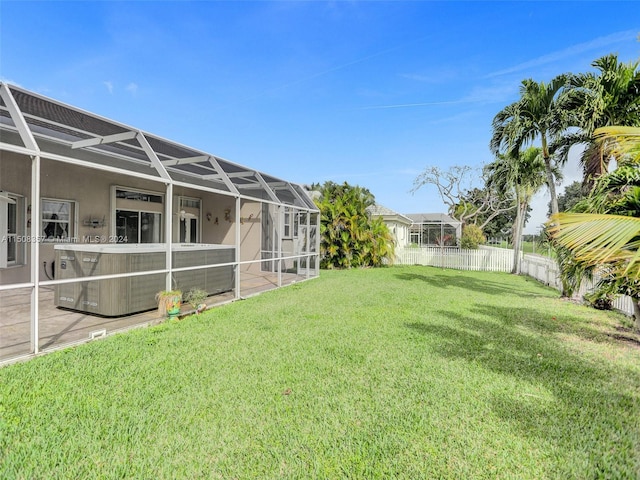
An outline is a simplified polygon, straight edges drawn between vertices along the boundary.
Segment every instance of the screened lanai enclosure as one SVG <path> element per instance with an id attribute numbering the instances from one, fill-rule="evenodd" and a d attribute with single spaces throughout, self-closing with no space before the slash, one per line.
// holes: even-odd
<path id="1" fill-rule="evenodd" d="M 456 220 L 448 215 L 442 214 L 420 213 L 418 214 L 409 214 L 405 215 L 413 222 L 410 228 L 410 243 L 414 245 L 421 246 L 458 247 L 461 236 L 462 225 L 460 221 Z"/>
<path id="2" fill-rule="evenodd" d="M 298 185 L 113 121 L 5 83 L 0 83 L 0 363 L 110 334 L 117 331 L 159 321 L 155 296 L 162 290 L 205 290 L 209 307 L 319 276 L 319 212 L 305 190 Z M 191 307 L 183 302 L 182 313 L 187 314 Z"/>

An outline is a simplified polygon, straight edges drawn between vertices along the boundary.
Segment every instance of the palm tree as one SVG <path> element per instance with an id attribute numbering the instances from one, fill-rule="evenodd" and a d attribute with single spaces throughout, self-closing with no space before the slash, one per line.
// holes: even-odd
<path id="1" fill-rule="evenodd" d="M 605 127 L 594 131 L 594 139 L 602 147 L 603 142 L 610 142 L 609 151 L 616 153 L 618 167 L 615 171 L 599 177 L 589 198 L 580 207 L 588 213 L 563 213 L 553 217 L 550 233 L 556 242 L 571 252 L 575 261 L 587 268 L 604 268 L 608 285 L 615 287 L 615 292 L 627 294 L 633 298 L 636 322 L 636 330 L 640 333 L 640 151 L 640 128 L 622 127 Z"/>
<path id="2" fill-rule="evenodd" d="M 341 185 L 330 182 L 326 182 L 320 190 L 322 195 L 315 201 L 321 212 L 321 223 L 320 227 L 321 239 L 321 268 L 348 268 L 366 266 L 381 266 L 391 264 L 394 257 L 393 238 L 386 224 L 380 219 L 371 219 L 366 211 L 368 207 L 375 203 L 374 197 L 367 189 L 345 183 Z"/>
<path id="3" fill-rule="evenodd" d="M 558 213 L 558 208 L 556 191 L 555 164 L 550 143 L 556 140 L 570 122 L 568 117 L 571 112 L 562 107 L 560 98 L 571 77 L 567 73 L 556 77 L 547 84 L 529 79 L 523 81 L 520 88 L 520 99 L 506 107 L 494 117 L 492 125 L 493 132 L 490 147 L 494 154 L 504 153 L 517 159 L 522 145 L 530 144 L 540 137 L 541 153 L 545 165 L 546 181 L 551 197 L 551 207 L 553 215 Z"/>
<path id="4" fill-rule="evenodd" d="M 593 132 L 598 128 L 612 126 L 640 126 L 640 62 L 620 63 L 616 54 L 609 54 L 594 61 L 592 65 L 597 71 L 572 76 L 562 101 L 563 108 L 573 112 L 572 119 L 572 126 L 578 127 L 578 131 L 564 134 L 558 144 L 558 155 L 561 162 L 566 163 L 569 150 L 573 145 L 586 144 L 580 160 L 584 170 L 584 180 L 589 183 L 607 170 L 607 166 L 610 155 L 602 148 L 607 146 L 593 140 Z"/>
<path id="5" fill-rule="evenodd" d="M 512 273 L 520 274 L 520 245 L 527 212 L 532 198 L 546 182 L 546 167 L 541 155 L 541 149 L 536 147 L 529 147 L 528 149 L 520 153 L 517 158 L 507 155 L 499 155 L 493 163 L 489 164 L 486 168 L 489 184 L 505 194 L 511 193 L 515 196 L 516 208 L 516 217 L 513 227 L 513 239 L 514 259 Z"/>

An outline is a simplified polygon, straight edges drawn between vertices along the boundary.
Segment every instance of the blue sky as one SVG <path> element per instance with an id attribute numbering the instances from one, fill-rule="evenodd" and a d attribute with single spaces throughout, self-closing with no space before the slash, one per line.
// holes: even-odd
<path id="1" fill-rule="evenodd" d="M 548 2 L 308 1 L 286 2 L 150 1 L 44 2 L 0 1 L 0 79 L 112 119 L 297 183 L 343 181 L 369 188 L 379 203 L 402 213 L 446 211 L 434 188 L 426 187 L 411 195 L 414 178 L 428 166 L 470 165 L 476 167 L 493 160 L 488 147 L 494 114 L 517 99 L 519 84 L 525 77 L 544 82 L 563 72 L 587 72 L 593 59 L 614 52 L 625 62 L 640 59 L 640 16 L 637 2 Z M 526 229 L 531 232 L 545 219 L 546 190 L 536 198 L 534 217 Z M 567 182 L 577 178 L 577 168 L 568 166 Z"/>

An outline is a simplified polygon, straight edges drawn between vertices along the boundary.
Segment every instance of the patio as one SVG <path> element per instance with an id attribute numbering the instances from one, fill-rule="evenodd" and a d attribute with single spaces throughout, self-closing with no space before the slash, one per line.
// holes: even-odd
<path id="1" fill-rule="evenodd" d="M 82 343 L 133 328 L 150 326 L 164 321 L 155 310 L 117 317 L 106 317 L 55 307 L 54 302 L 54 287 L 40 287 L 39 302 L 39 353 L 47 353 L 70 345 Z M 0 291 L 0 364 L 31 355 L 30 324 L 30 288 Z M 240 284 L 241 298 L 249 297 L 278 287 L 278 274 L 254 274 L 243 271 Z M 207 297 L 206 303 L 209 308 L 231 302 L 235 299 L 235 294 L 231 291 Z M 282 273 L 282 285 L 288 285 L 304 279 L 304 277 L 289 273 Z M 182 304 L 181 317 L 194 312 L 189 304 Z"/>
<path id="2" fill-rule="evenodd" d="M 159 322 L 153 298 L 158 291 L 199 288 L 211 294 L 207 304 L 216 305 L 318 276 L 320 212 L 303 186 L 121 123 L 0 81 L 0 307 L 0 363 L 37 354 L 130 328 Z M 33 288 L 36 292 L 37 305 L 32 305 Z M 192 128 L 207 128 L 195 121 Z"/>

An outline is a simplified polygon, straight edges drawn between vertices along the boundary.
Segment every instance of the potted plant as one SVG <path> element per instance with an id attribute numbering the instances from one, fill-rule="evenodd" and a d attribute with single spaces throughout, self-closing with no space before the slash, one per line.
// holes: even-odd
<path id="1" fill-rule="evenodd" d="M 168 291 L 161 291 L 156 294 L 156 299 L 158 303 L 158 311 L 161 316 L 167 316 L 171 320 L 176 319 L 179 314 L 182 300 L 182 292 L 179 290 L 172 290 Z"/>
<path id="2" fill-rule="evenodd" d="M 206 309 L 206 305 L 205 300 L 208 295 L 208 293 L 204 290 L 195 287 L 190 289 L 185 296 L 184 300 L 189 303 L 192 308 L 197 312 L 195 313 L 200 313 Z"/>

